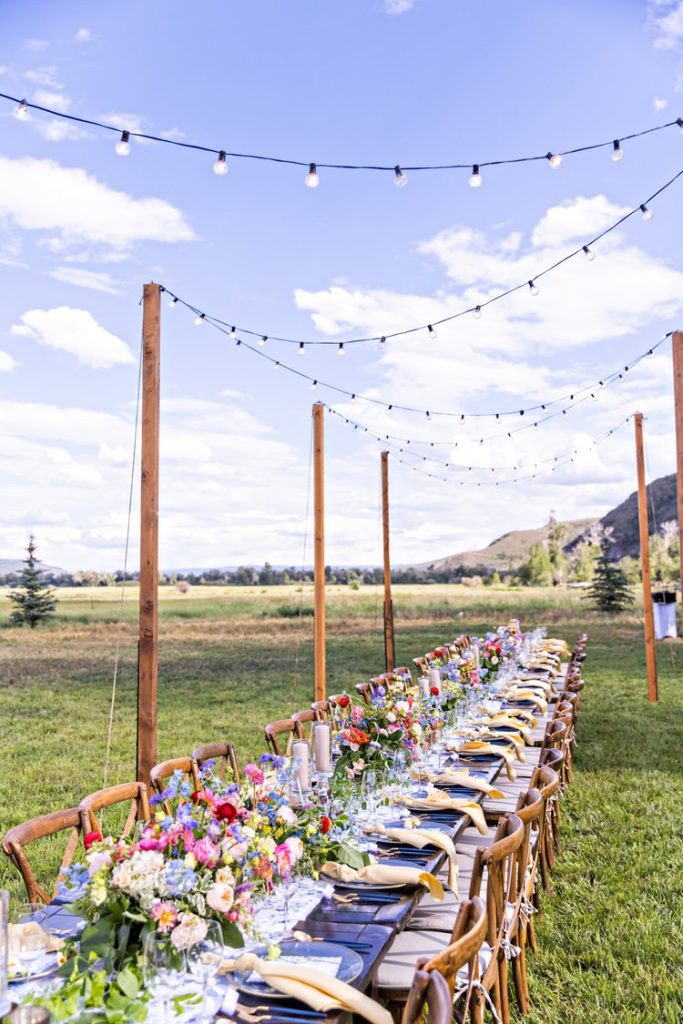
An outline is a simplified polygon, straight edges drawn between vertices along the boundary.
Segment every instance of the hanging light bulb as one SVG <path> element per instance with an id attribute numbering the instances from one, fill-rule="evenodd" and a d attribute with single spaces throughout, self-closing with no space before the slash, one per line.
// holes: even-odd
<path id="1" fill-rule="evenodd" d="M 229 337 L 234 340 L 236 338 L 237 334 L 236 327 L 232 326 L 230 331 L 229 333 Z"/>
<path id="2" fill-rule="evenodd" d="M 473 164 L 472 172 L 469 178 L 469 185 L 474 188 L 480 187 L 482 183 L 482 177 L 479 169 L 479 165 Z"/>
<path id="3" fill-rule="evenodd" d="M 431 325 L 428 325 L 428 332 L 430 339 L 434 340 L 438 337 L 436 329 Z"/>
<path id="4" fill-rule="evenodd" d="M 178 298 L 174 296 L 169 301 L 168 305 L 171 309 L 175 308 L 178 302 Z"/>
<path id="5" fill-rule="evenodd" d="M 309 170 L 304 180 L 306 186 L 312 189 L 318 187 L 320 181 L 316 164 L 312 162 L 309 165 Z"/>
<path id="6" fill-rule="evenodd" d="M 586 245 L 583 246 L 583 251 L 588 261 L 593 261 L 595 258 L 595 252 Z"/>
<path id="7" fill-rule="evenodd" d="M 346 352 L 343 341 L 338 344 L 337 355 L 340 357 L 344 357 L 346 354 Z"/>
<path id="8" fill-rule="evenodd" d="M 378 344 L 378 347 L 381 351 L 386 345 L 386 337 L 382 336 Z"/>
<path id="9" fill-rule="evenodd" d="M 15 118 L 22 121 L 28 120 L 30 117 L 29 108 L 26 100 L 22 99 L 15 109 L 14 114 Z"/>
<path id="10" fill-rule="evenodd" d="M 480 305 L 476 305 L 473 311 L 473 317 L 476 319 L 480 319 L 482 314 L 482 310 Z"/>
<path id="11" fill-rule="evenodd" d="M 267 342 L 267 336 L 264 335 L 259 339 L 257 343 L 258 347 L 265 347 L 265 346 Z"/>
<path id="12" fill-rule="evenodd" d="M 404 172 L 401 169 L 399 165 L 396 165 L 394 169 L 394 185 L 399 188 L 405 187 L 408 181 L 408 179 Z"/>
<path id="13" fill-rule="evenodd" d="M 129 131 L 123 131 L 119 140 L 115 146 L 115 150 L 116 154 L 123 157 L 129 155 L 131 151 L 131 147 L 129 139 Z"/>
<path id="14" fill-rule="evenodd" d="M 533 280 L 530 280 L 528 283 L 531 295 L 535 296 L 539 293 L 539 289 Z"/>
<path id="15" fill-rule="evenodd" d="M 356 402 L 356 395 L 357 394 L 353 393 L 350 398 L 350 402 L 353 404 L 357 403 Z"/>
<path id="16" fill-rule="evenodd" d="M 612 160 L 615 162 L 619 162 L 623 160 L 624 154 L 618 139 L 614 139 L 613 143 Z"/>
<path id="17" fill-rule="evenodd" d="M 200 313 L 193 321 L 195 326 L 201 326 L 205 318 L 205 313 Z"/>
<path id="18" fill-rule="evenodd" d="M 388 405 L 386 409 L 386 413 L 387 415 L 391 414 L 393 408 L 392 404 Z"/>
<path id="19" fill-rule="evenodd" d="M 562 156 L 558 153 L 553 153 L 549 151 L 546 156 L 549 163 L 552 168 L 558 168 L 562 164 L 563 160 Z"/>
<path id="20" fill-rule="evenodd" d="M 227 174 L 229 169 L 226 158 L 226 151 L 221 150 L 216 161 L 213 165 L 213 171 L 216 175 L 221 176 Z"/>
<path id="21" fill-rule="evenodd" d="M 305 346 L 303 342 L 299 342 L 298 351 L 298 355 L 302 357 L 305 356 Z"/>
<path id="22" fill-rule="evenodd" d="M 678 117 L 675 122 L 679 128 L 679 129 L 683 134 L 683 118 L 679 117 Z"/>
<path id="23" fill-rule="evenodd" d="M 317 380 L 313 380 L 310 386 L 311 391 L 312 390 L 316 390 L 318 383 L 318 381 Z"/>
<path id="24" fill-rule="evenodd" d="M 653 216 L 654 216 L 653 211 L 644 204 L 640 204 L 640 208 L 644 220 L 648 221 L 652 220 Z"/>

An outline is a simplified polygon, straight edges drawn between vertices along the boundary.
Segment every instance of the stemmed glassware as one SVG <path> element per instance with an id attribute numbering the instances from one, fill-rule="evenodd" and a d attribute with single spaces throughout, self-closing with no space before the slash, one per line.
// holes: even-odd
<path id="1" fill-rule="evenodd" d="M 200 1021 L 206 1021 L 213 1018 L 214 1012 L 207 1012 L 207 996 L 210 983 L 217 977 L 224 954 L 224 947 L 222 930 L 219 921 L 206 920 L 206 935 L 187 949 L 186 956 L 189 973 L 201 983 L 202 998 L 199 1016 Z"/>
<path id="2" fill-rule="evenodd" d="M 154 932 L 146 935 L 143 944 L 143 960 L 142 967 L 145 986 L 155 997 L 161 1000 L 163 1008 L 163 1017 L 165 1024 L 169 1018 L 169 1005 L 174 993 L 178 991 L 187 969 L 186 951 L 178 949 L 167 935 Z"/>

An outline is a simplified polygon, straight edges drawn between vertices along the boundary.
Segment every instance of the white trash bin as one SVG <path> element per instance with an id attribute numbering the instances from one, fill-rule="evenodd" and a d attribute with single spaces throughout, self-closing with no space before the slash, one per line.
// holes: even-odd
<path id="1" fill-rule="evenodd" d="M 655 639 L 672 638 L 677 637 L 676 614 L 676 591 L 663 591 L 653 594 L 653 604 Z"/>

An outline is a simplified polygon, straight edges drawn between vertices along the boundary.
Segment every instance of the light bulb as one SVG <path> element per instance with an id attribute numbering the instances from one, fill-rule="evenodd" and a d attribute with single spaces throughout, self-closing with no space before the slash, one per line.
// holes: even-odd
<path id="1" fill-rule="evenodd" d="M 472 173 L 469 178 L 469 185 L 474 188 L 479 187 L 482 183 L 482 178 L 479 169 L 479 165 L 473 165 Z"/>
<path id="2" fill-rule="evenodd" d="M 383 351 L 386 345 L 386 337 L 382 336 L 379 341 L 377 345 L 378 350 Z"/>
<path id="3" fill-rule="evenodd" d="M 28 120 L 30 116 L 28 105 L 26 100 L 22 99 L 15 109 L 14 114 L 15 118 L 22 121 Z"/>
<path id="4" fill-rule="evenodd" d="M 643 219 L 647 221 L 652 220 L 653 216 L 654 216 L 653 211 L 643 204 L 641 204 L 640 209 L 642 213 Z"/>
<path id="5" fill-rule="evenodd" d="M 391 414 L 393 408 L 392 404 L 388 405 L 386 409 L 386 413 L 387 415 Z"/>
<path id="6" fill-rule="evenodd" d="M 436 339 L 438 335 L 436 330 L 432 325 L 428 325 L 428 332 L 429 336 L 432 340 Z"/>
<path id="7" fill-rule="evenodd" d="M 308 188 L 317 188 L 320 181 L 315 162 L 309 164 L 309 171 L 304 180 L 305 184 Z"/>
<path id="8" fill-rule="evenodd" d="M 624 155 L 623 151 L 621 148 L 619 140 L 614 140 L 613 145 L 612 160 L 615 162 L 619 162 L 623 159 Z"/>
<path id="9" fill-rule="evenodd" d="M 317 384 L 318 384 L 317 380 L 313 380 L 310 386 L 311 391 L 312 390 L 314 390 L 317 388 Z"/>
<path id="10" fill-rule="evenodd" d="M 226 151 L 221 150 L 216 161 L 213 165 L 213 171 L 216 175 L 221 176 L 227 174 L 229 169 L 226 158 Z"/>
<path id="11" fill-rule="evenodd" d="M 350 398 L 350 402 L 353 404 L 357 403 L 356 402 L 356 395 L 357 394 L 353 393 Z"/>
<path id="12" fill-rule="evenodd" d="M 588 261 L 593 261 L 595 258 L 595 252 L 586 245 L 583 246 L 583 251 Z"/>
<path id="13" fill-rule="evenodd" d="M 263 347 L 266 345 L 267 341 L 267 336 L 263 336 L 257 341 L 258 347 Z"/>
<path id="14" fill-rule="evenodd" d="M 561 155 L 557 153 L 548 152 L 546 156 L 549 163 L 552 168 L 558 168 L 562 163 L 563 159 Z"/>
<path id="15" fill-rule="evenodd" d="M 531 295 L 537 296 L 539 290 L 537 286 L 533 280 L 530 280 L 528 283 Z"/>
<path id="16" fill-rule="evenodd" d="M 339 357 L 343 357 L 347 354 L 346 353 L 343 341 L 338 344 L 337 354 Z"/>
<path id="17" fill-rule="evenodd" d="M 481 305 L 476 305 L 473 311 L 473 315 L 475 319 L 480 319 L 482 314 Z"/>
<path id="18" fill-rule="evenodd" d="M 195 326 L 201 326 L 203 322 L 205 317 L 205 313 L 200 313 L 193 321 Z"/>
<path id="19" fill-rule="evenodd" d="M 399 188 L 404 187 L 408 181 L 407 177 L 401 169 L 399 165 L 396 165 L 394 169 L 394 185 Z"/>
<path id="20" fill-rule="evenodd" d="M 123 157 L 129 155 L 131 151 L 131 146 L 129 140 L 129 131 L 123 131 L 119 140 L 115 146 L 115 150 L 116 154 Z"/>
<path id="21" fill-rule="evenodd" d="M 230 338 L 235 339 L 237 335 L 236 327 L 232 325 L 229 335 Z"/>
<path id="22" fill-rule="evenodd" d="M 273 369 L 275 370 L 279 370 L 280 369 L 280 365 L 279 361 L 276 361 L 273 365 Z"/>
<path id="23" fill-rule="evenodd" d="M 171 309 L 175 308 L 178 302 L 178 298 L 176 297 L 172 297 L 169 301 L 168 305 Z"/>
<path id="24" fill-rule="evenodd" d="M 305 356 L 305 346 L 303 342 L 300 342 L 298 348 L 298 355 L 302 357 Z"/>
<path id="25" fill-rule="evenodd" d="M 683 134 L 683 118 L 679 117 L 678 117 L 675 122 L 679 128 L 679 129 Z"/>

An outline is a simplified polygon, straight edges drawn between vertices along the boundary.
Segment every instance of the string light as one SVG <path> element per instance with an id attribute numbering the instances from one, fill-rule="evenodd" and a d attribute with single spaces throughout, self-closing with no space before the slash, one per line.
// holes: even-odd
<path id="1" fill-rule="evenodd" d="M 304 180 L 306 186 L 312 189 L 317 188 L 320 182 L 319 176 L 317 172 L 317 168 L 315 163 L 309 163 L 309 170 Z"/>
<path id="2" fill-rule="evenodd" d="M 338 344 L 337 355 L 340 357 L 344 357 L 346 354 L 343 341 Z"/>
<path id="3" fill-rule="evenodd" d="M 428 333 L 431 340 L 435 340 L 438 336 L 437 332 L 434 327 L 430 324 L 429 326 L 428 324 Z"/>
<path id="4" fill-rule="evenodd" d="M 260 348 L 264 348 L 266 344 L 268 339 L 266 335 L 263 335 L 258 341 L 257 343 Z"/>
<path id="5" fill-rule="evenodd" d="M 644 204 L 640 204 L 640 209 L 642 213 L 642 216 L 645 221 L 651 221 L 654 215 L 652 210 Z"/>
<path id="6" fill-rule="evenodd" d="M 481 306 L 480 305 L 476 305 L 473 310 L 472 312 L 475 319 L 480 319 L 482 314 Z"/>
<path id="7" fill-rule="evenodd" d="M 470 184 L 475 188 L 481 184 L 480 167 L 502 166 L 543 161 L 550 161 L 551 157 L 560 160 L 564 157 L 609 147 L 616 151 L 616 144 L 647 136 L 675 126 L 683 131 L 683 118 L 678 117 L 674 120 L 602 142 L 582 145 L 553 153 L 546 151 L 538 154 L 480 161 L 475 164 L 471 161 L 448 164 L 435 164 L 423 163 L 402 168 L 398 165 L 335 163 L 317 163 L 316 170 L 321 167 L 343 170 L 362 170 L 376 172 L 394 171 L 396 184 L 402 187 L 407 181 L 406 171 L 463 170 L 471 168 Z M 21 99 L 10 94 L 0 93 L 0 99 L 25 107 L 27 112 L 33 110 L 67 121 L 118 133 L 121 129 L 115 125 L 89 118 L 81 117 Z M 219 151 L 218 147 L 186 142 L 142 132 L 129 132 L 129 136 L 193 151 L 214 154 Z M 252 160 L 285 166 L 308 167 L 312 166 L 308 160 L 291 159 L 261 154 L 226 152 L 226 156 L 237 159 Z M 399 184 L 399 174 L 403 179 Z"/>
<path id="8" fill-rule="evenodd" d="M 551 167 L 555 169 L 559 167 L 563 163 L 563 158 L 561 154 L 557 153 L 547 152 L 547 159 Z"/>
<path id="9" fill-rule="evenodd" d="M 304 342 L 300 342 L 298 348 L 298 355 L 301 357 L 305 356 L 305 347 Z"/>
<path id="10" fill-rule="evenodd" d="M 408 180 L 407 176 L 401 169 L 399 165 L 394 166 L 394 185 L 399 188 L 403 188 L 407 184 Z"/>
<path id="11" fill-rule="evenodd" d="M 229 337 L 233 339 L 234 340 L 237 336 L 237 332 L 235 326 L 232 326 L 229 333 Z"/>
<path id="12" fill-rule="evenodd" d="M 583 246 L 583 251 L 588 261 L 593 261 L 595 258 L 595 252 L 586 245 Z"/>
<path id="13" fill-rule="evenodd" d="M 213 171 L 216 175 L 221 176 L 226 175 L 229 169 L 226 158 L 226 151 L 221 150 L 216 161 L 213 165 Z"/>
<path id="14" fill-rule="evenodd" d="M 131 151 L 131 147 L 129 139 L 131 134 L 127 131 L 122 131 L 119 141 L 115 144 L 115 150 L 116 154 L 122 157 L 128 156 Z"/>
<path id="15" fill-rule="evenodd" d="M 480 173 L 480 169 L 478 164 L 474 164 L 472 168 L 472 172 L 468 180 L 469 185 L 474 188 L 480 187 L 482 183 L 482 177 Z"/>
<path id="16" fill-rule="evenodd" d="M 194 320 L 194 322 L 193 320 L 195 326 L 201 326 L 205 319 L 205 313 L 201 312 L 203 313 L 198 314 Z"/>
<path id="17" fill-rule="evenodd" d="M 281 365 L 279 361 L 276 361 L 273 365 L 273 369 L 277 371 L 278 370 L 281 368 Z"/>
<path id="18" fill-rule="evenodd" d="M 318 385 L 318 381 L 314 379 L 311 383 L 310 388 L 312 390 L 316 390 Z"/>
<path id="19" fill-rule="evenodd" d="M 15 118 L 21 121 L 27 121 L 30 117 L 29 108 L 26 99 L 22 99 L 15 108 L 14 113 Z"/>
<path id="20" fill-rule="evenodd" d="M 615 162 L 619 162 L 623 160 L 624 154 L 618 139 L 613 140 L 613 150 L 611 158 Z"/>
<path id="21" fill-rule="evenodd" d="M 538 295 L 539 291 L 538 287 L 533 280 L 529 280 L 528 284 L 531 296 L 535 296 Z"/>
<path id="22" fill-rule="evenodd" d="M 174 295 L 169 301 L 168 305 L 172 310 L 176 307 L 178 302 L 178 298 Z"/>

